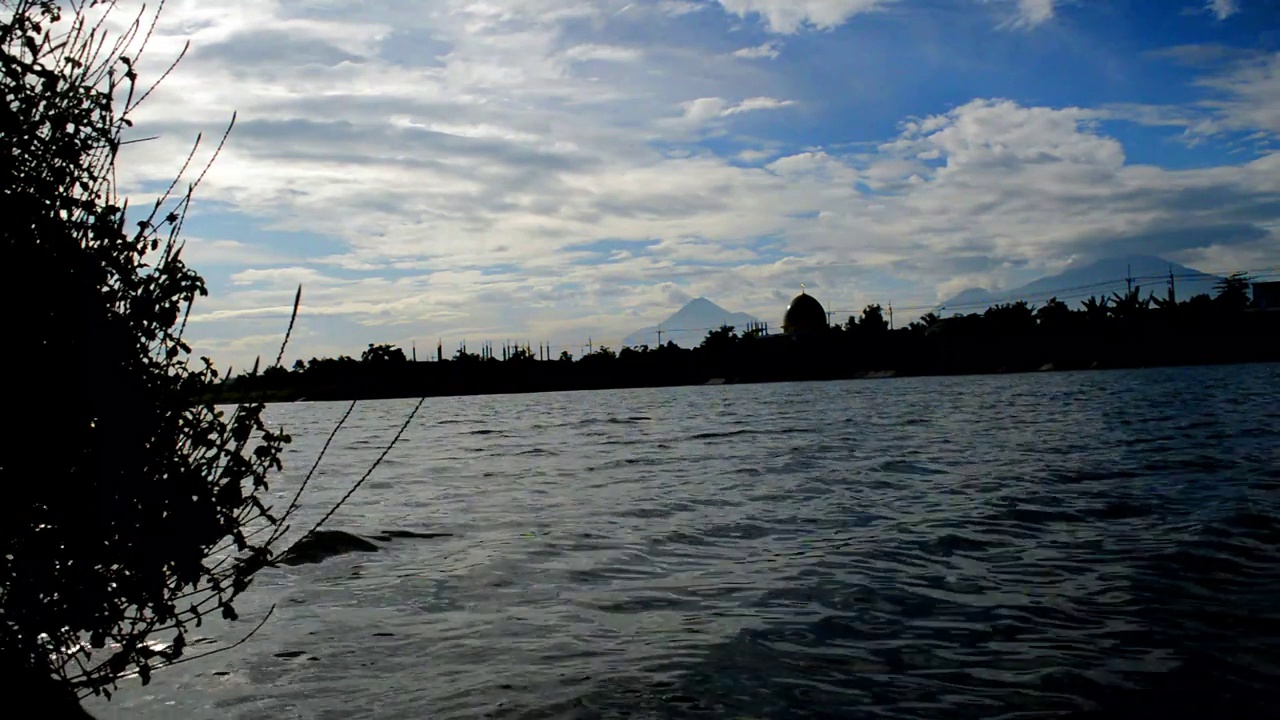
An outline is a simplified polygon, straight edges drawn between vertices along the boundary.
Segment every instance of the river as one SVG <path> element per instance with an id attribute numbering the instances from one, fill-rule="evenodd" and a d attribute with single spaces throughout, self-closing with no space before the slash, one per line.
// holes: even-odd
<path id="1" fill-rule="evenodd" d="M 1261 717 L 1280 697 L 1280 365 L 1244 366 L 732 386 L 429 399 L 398 446 L 330 526 L 368 535 L 400 529 L 449 537 L 379 540 L 380 550 L 265 571 L 240 604 L 241 622 L 209 621 L 196 635 L 231 637 L 250 628 L 272 603 L 277 611 L 259 634 L 239 648 L 157 673 L 147 688 L 126 680 L 113 700 L 85 703 L 98 718 L 594 718 L 598 717 L 959 718 L 1174 715 L 1201 706 L 1209 716 Z M 314 515 L 363 473 L 413 405 L 413 401 L 361 402 L 323 462 L 306 511 Z M 346 405 L 297 403 L 269 407 L 269 419 L 294 434 L 285 477 L 271 490 L 283 504 Z"/>

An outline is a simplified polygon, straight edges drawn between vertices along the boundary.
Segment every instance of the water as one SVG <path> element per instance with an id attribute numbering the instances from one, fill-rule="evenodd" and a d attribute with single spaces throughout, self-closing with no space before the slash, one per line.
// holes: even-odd
<path id="1" fill-rule="evenodd" d="M 87 705 L 99 718 L 477 718 L 716 717 L 975 718 L 1051 717 L 1094 710 L 1130 715 L 1268 716 L 1280 691 L 1280 446 L 1280 366 L 1257 366 L 688 388 L 430 400 L 402 443 L 331 526 L 370 534 L 389 529 L 453 533 L 453 537 L 392 539 L 380 551 L 265 572 L 241 605 L 242 623 L 206 623 L 208 638 L 246 629 L 274 602 L 276 614 L 255 638 L 233 650 L 159 673 L 147 688 L 128 680 L 114 701 Z M 330 452 L 308 510 L 314 514 L 358 477 L 405 416 L 413 401 L 363 403 Z M 271 416 L 295 434 L 288 479 L 272 490 L 284 498 L 345 406 L 335 403 L 273 406 Z"/>

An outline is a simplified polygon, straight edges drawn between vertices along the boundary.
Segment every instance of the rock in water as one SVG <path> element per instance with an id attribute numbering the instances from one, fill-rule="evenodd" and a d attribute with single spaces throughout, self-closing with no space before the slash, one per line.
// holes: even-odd
<path id="1" fill-rule="evenodd" d="M 376 552 L 379 547 L 369 540 L 348 532 L 336 530 L 318 530 L 291 546 L 276 563 L 291 566 L 304 564 L 317 563 L 334 556 L 351 552 Z"/>
<path id="2" fill-rule="evenodd" d="M 393 539 L 434 539 L 444 537 L 451 537 L 452 533 L 436 532 L 423 532 L 395 529 L 391 529 L 380 532 L 372 538 L 385 542 L 388 542 Z"/>

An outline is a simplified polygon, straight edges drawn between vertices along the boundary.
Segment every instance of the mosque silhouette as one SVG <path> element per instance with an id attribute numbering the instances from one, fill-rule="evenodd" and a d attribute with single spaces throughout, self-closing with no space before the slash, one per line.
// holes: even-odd
<path id="1" fill-rule="evenodd" d="M 825 331 L 828 327 L 827 313 L 821 303 L 802 289 L 801 293 L 792 299 L 785 312 L 782 328 L 784 335 L 797 336 Z"/>

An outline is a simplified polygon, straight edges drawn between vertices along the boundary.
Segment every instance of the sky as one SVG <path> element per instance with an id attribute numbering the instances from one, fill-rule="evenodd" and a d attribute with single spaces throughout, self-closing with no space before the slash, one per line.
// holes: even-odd
<path id="1" fill-rule="evenodd" d="M 922 309 L 967 287 L 1008 288 L 1095 258 L 1143 252 L 1216 273 L 1280 266 L 1280 4 L 1273 0 L 374 0 L 169 0 L 138 68 L 144 82 L 155 79 L 189 41 L 188 55 L 133 115 L 135 137 L 118 160 L 121 190 L 142 205 L 171 181 L 198 134 L 197 165 L 206 160 L 234 112 L 236 126 L 197 191 L 185 229 L 185 259 L 206 278 L 210 294 L 194 306 L 186 339 L 223 368 L 275 358 L 298 284 L 304 301 L 285 359 L 359 354 L 370 342 L 428 349 L 511 339 L 578 352 L 587 341 L 608 346 L 701 296 L 776 324 L 801 285 L 833 311 L 856 310 L 872 302 Z"/>

